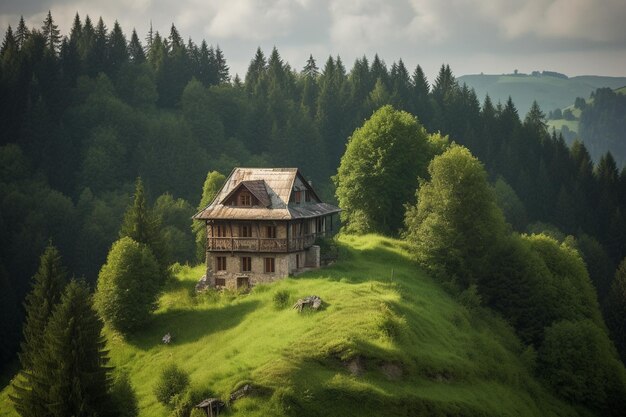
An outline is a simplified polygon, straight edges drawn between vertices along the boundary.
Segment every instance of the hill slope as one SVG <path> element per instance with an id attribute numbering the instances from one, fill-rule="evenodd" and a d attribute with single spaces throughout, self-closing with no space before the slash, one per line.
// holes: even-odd
<path id="1" fill-rule="evenodd" d="M 591 92 L 601 87 L 608 87 L 614 89 L 626 86 L 626 77 L 582 76 L 567 78 L 556 77 L 547 75 L 530 75 L 522 74 L 496 75 L 478 74 L 476 75 L 465 75 L 457 78 L 460 83 L 466 83 L 469 87 L 474 88 L 481 103 L 487 93 L 494 103 L 500 102 L 505 103 L 510 95 L 522 118 L 526 115 L 533 101 L 537 101 L 541 108 L 546 113 L 557 108 L 563 108 L 573 103 L 577 97 L 588 98 Z"/>
<path id="2" fill-rule="evenodd" d="M 465 308 L 415 266 L 402 242 L 376 236 L 340 237 L 340 259 L 334 266 L 255 288 L 249 295 L 238 295 L 233 293 L 193 295 L 193 286 L 203 267 L 182 269 L 161 299 L 155 319 L 148 328 L 126 342 L 108 330 L 110 355 L 115 366 L 128 372 L 137 392 L 142 416 L 168 416 L 169 410 L 157 402 L 152 391 L 161 369 L 172 361 L 190 373 L 192 390 L 209 392 L 224 399 L 235 389 L 248 382 L 257 388 L 256 394 L 233 402 L 230 415 L 262 416 L 301 415 L 355 415 L 540 416 L 573 416 L 577 412 L 550 395 L 528 372 L 522 360 L 522 349 L 511 328 L 486 310 Z M 327 303 L 322 311 L 297 313 L 289 307 L 297 298 L 312 294 L 319 295 Z M 8 405 L 6 388 L 0 396 L 0 416 L 15 415 Z M 279 308 L 273 300 L 278 291 L 290 294 L 287 307 Z M 171 345 L 161 345 L 160 337 L 169 331 L 176 337 Z"/>

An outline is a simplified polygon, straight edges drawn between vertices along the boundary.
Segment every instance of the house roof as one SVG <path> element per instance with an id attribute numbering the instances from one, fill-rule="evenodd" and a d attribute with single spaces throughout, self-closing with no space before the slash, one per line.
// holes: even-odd
<path id="1" fill-rule="evenodd" d="M 196 214 L 193 218 L 199 220 L 219 219 L 262 220 L 285 220 L 303 218 L 310 218 L 335 213 L 341 210 L 337 207 L 323 202 L 319 199 L 311 186 L 305 179 L 297 168 L 234 168 L 220 191 L 208 206 Z M 223 204 L 241 187 L 245 187 L 261 202 L 262 206 L 242 207 Z M 305 188 L 312 193 L 319 202 L 303 202 L 299 204 L 289 203 L 294 186 L 298 177 Z"/>

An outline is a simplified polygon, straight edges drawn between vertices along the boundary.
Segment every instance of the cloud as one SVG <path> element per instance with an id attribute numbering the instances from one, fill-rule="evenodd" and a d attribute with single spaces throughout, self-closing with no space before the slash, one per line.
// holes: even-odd
<path id="1" fill-rule="evenodd" d="M 292 33 L 296 28 L 297 21 L 304 16 L 311 3 L 305 0 L 296 1 L 282 0 L 229 0 L 218 5 L 214 3 L 209 9 L 209 24 L 205 26 L 205 33 L 220 38 L 234 38 L 250 40 L 261 40 L 276 37 L 283 37 Z"/>

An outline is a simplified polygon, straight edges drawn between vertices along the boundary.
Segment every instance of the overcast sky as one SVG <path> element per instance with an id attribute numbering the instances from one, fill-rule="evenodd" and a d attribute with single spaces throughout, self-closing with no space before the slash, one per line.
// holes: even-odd
<path id="1" fill-rule="evenodd" d="M 376 52 L 389 65 L 401 57 L 410 70 L 420 63 L 431 81 L 442 63 L 449 63 L 456 76 L 474 73 L 508 73 L 516 69 L 522 72 L 549 70 L 566 73 L 570 76 L 588 74 L 626 76 L 626 0 L 298 0 L 0 0 L 0 29 L 4 35 L 8 24 L 15 28 L 22 14 L 30 27 L 40 27 L 49 8 L 63 33 L 67 34 L 76 11 L 83 18 L 88 14 L 94 21 L 101 15 L 110 29 L 117 18 L 128 38 L 134 27 L 144 39 L 151 21 L 154 29 L 166 35 L 173 22 L 185 39 L 191 38 L 198 44 L 203 38 L 210 44 L 221 47 L 231 68 L 231 76 L 238 72 L 242 77 L 258 45 L 268 54 L 275 45 L 282 57 L 298 70 L 303 67 L 309 54 L 313 54 L 321 68 L 328 55 L 340 55 L 349 70 L 357 56 L 367 55 L 370 59 Z"/>

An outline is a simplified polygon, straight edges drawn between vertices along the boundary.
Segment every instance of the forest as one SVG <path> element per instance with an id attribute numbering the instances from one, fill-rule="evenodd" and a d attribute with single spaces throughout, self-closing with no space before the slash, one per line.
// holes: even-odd
<path id="1" fill-rule="evenodd" d="M 431 139 L 432 155 L 443 152 L 444 142 L 466 147 L 485 167 L 485 177 L 505 218 L 492 224 L 495 229 L 510 227 L 510 233 L 502 231 L 493 239 L 520 233 L 537 233 L 580 252 L 593 286 L 584 293 L 597 295 L 600 309 L 623 360 L 626 356 L 623 309 L 626 302 L 626 272 L 615 273 L 626 254 L 626 168 L 620 169 L 609 151 L 594 163 L 584 142 L 576 141 L 569 147 L 560 135 L 548 131 L 543 111 L 535 104 L 526 115 L 520 116 L 511 97 L 504 103 L 493 103 L 488 96 L 481 103 L 473 90 L 457 82 L 449 65 L 442 65 L 436 78 L 429 82 L 420 66 L 409 70 L 400 59 L 389 66 L 377 56 L 357 59 L 349 70 L 339 56 L 330 56 L 318 64 L 313 56 L 296 67 L 284 61 L 276 48 L 267 53 L 258 48 L 243 79 L 230 73 L 224 50 L 205 42 L 185 41 L 173 24 L 168 34 L 150 31 L 142 40 L 134 30 L 127 36 L 116 21 L 110 29 L 102 20 L 76 15 L 70 33 L 62 36 L 50 12 L 40 28 L 28 28 L 22 19 L 5 33 L 0 52 L 0 243 L 0 364 L 14 361 L 21 337 L 24 314 L 22 306 L 44 249 L 52 243 L 61 253 L 69 271 L 93 287 L 111 246 L 119 237 L 125 214 L 141 189 L 159 228 L 162 254 L 159 264 L 195 263 L 203 260 L 203 249 L 191 227 L 191 217 L 202 204 L 203 184 L 216 172 L 227 175 L 234 166 L 292 166 L 300 168 L 327 200 L 343 199 L 340 161 L 365 122 L 379 108 L 409 112 L 425 132 L 440 132 Z M 391 203 L 395 217 L 355 227 L 366 213 L 345 211 L 344 222 L 356 232 L 373 232 L 415 240 L 424 230 L 407 231 L 407 225 L 421 224 L 420 202 L 417 176 L 427 179 L 435 175 L 424 161 L 409 172 L 415 177 L 398 184 L 402 198 Z M 530 253 L 550 253 L 552 243 L 530 237 L 507 237 L 505 241 L 517 261 Z M 536 324 L 519 324 L 527 342 L 540 342 Z M 595 337 L 603 319 L 590 313 L 586 334 Z M 458 275 L 463 288 L 471 288 L 472 278 L 454 271 L 446 272 Z M 569 332 L 565 321 L 551 331 L 556 336 Z M 78 294 L 87 290 L 79 285 L 71 290 Z M 512 314 L 508 306 L 493 307 Z M 424 261 L 437 265 L 436 257 Z"/>

